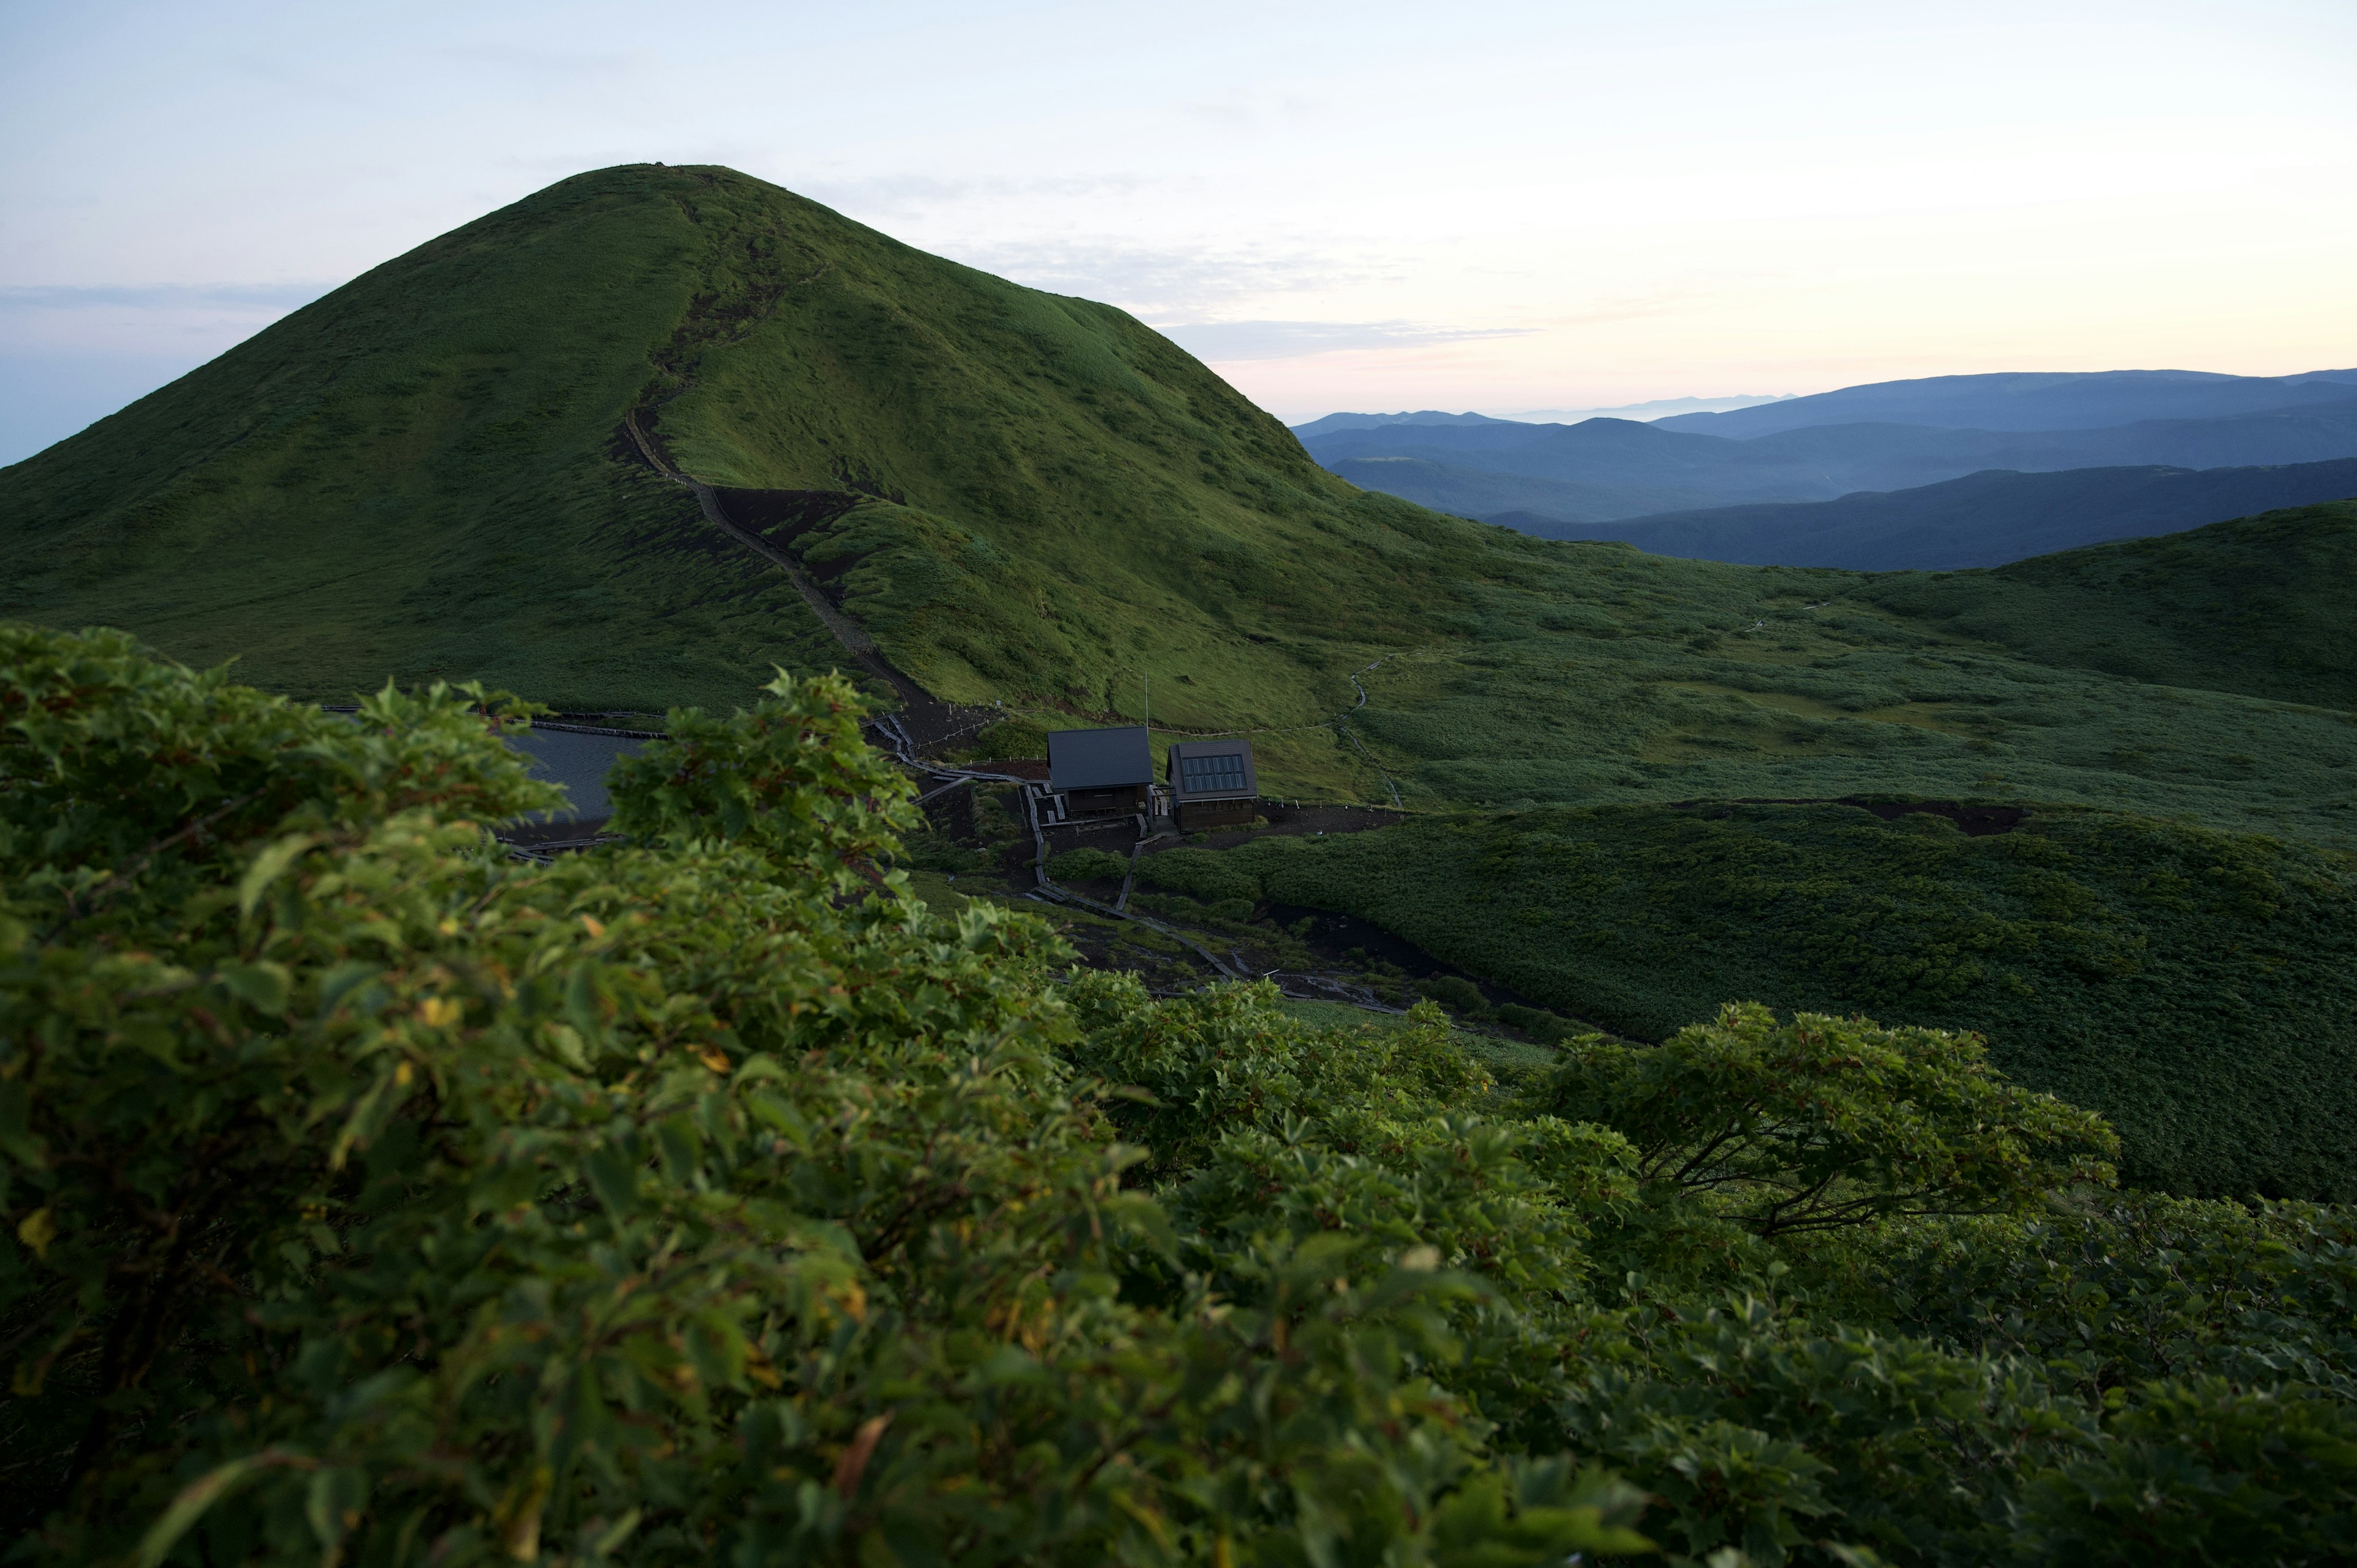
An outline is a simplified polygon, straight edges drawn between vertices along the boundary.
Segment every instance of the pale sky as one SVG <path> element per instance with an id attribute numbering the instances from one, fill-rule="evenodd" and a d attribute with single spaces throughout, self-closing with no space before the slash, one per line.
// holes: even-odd
<path id="1" fill-rule="evenodd" d="M 1894 377 L 2005 370 L 2193 369 L 2265 374 L 2357 364 L 2357 5 L 2351 0 L 2010 4 L 1509 3 L 1137 5 L 970 3 L 609 5 L 0 1 L 0 462 L 13 461 L 209 358 L 337 282 L 571 173 L 624 162 L 723 163 L 790 187 L 916 245 L 1034 285 L 1114 302 L 1165 330 L 1287 422 L 1350 410 L 1581 408 L 1685 395 L 1802 392 Z"/>

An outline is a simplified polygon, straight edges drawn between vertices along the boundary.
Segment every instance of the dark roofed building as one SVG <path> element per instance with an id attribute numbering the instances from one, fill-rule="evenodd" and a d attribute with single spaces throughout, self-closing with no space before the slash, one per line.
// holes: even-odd
<path id="1" fill-rule="evenodd" d="M 1181 831 L 1248 822 L 1258 814 L 1256 774 L 1250 742 L 1239 739 L 1179 743 L 1168 747 L 1168 779 Z"/>
<path id="2" fill-rule="evenodd" d="M 1153 759 L 1146 728 L 1140 725 L 1111 728 L 1051 732 L 1048 736 L 1049 789 L 1066 797 L 1066 811 L 1072 816 L 1143 811 L 1149 808 L 1149 790 L 1153 779 Z"/>

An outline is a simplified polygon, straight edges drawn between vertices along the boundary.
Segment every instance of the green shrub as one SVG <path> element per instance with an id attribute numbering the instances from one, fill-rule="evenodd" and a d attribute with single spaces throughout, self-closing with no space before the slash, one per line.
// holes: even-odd
<path id="1" fill-rule="evenodd" d="M 1140 856 L 1137 879 L 1145 885 L 1187 895 L 1207 903 L 1238 899 L 1253 905 L 1262 897 L 1261 883 L 1242 863 L 1216 851 L 1190 846 Z"/>
<path id="2" fill-rule="evenodd" d="M 2192 1383 L 2155 1383 L 2132 1391 L 2108 1423 L 2108 1442 L 2093 1451 L 2072 1455 L 2038 1476 L 2029 1492 L 2024 1547 L 2043 1560 L 2125 1568 L 2161 1562 L 2264 1564 L 2347 1561 L 2357 1552 L 2357 1408 L 2310 1391 L 2251 1390 L 2218 1378 Z"/>
<path id="3" fill-rule="evenodd" d="M 1576 1026 L 1568 1020 L 1548 1011 L 1516 1004 L 1508 1004 L 1496 1008 L 1496 1015 L 1499 1020 L 1540 1043 L 1552 1045 L 1570 1036 L 1576 1032 Z"/>
<path id="4" fill-rule="evenodd" d="M 1985 1047 L 1975 1037 L 1923 1029 L 1882 1029 L 1868 1022 L 1803 1014 L 1782 1025 L 1764 1006 L 1730 1004 L 1713 1024 L 1691 1026 L 1660 1047 L 1630 1047 L 1590 1036 L 1571 1046 L 1544 1094 L 1549 1109 L 1571 1120 L 1596 1122 L 1622 1133 L 1638 1151 L 1640 1179 L 1704 1195 L 1762 1236 L 1856 1224 L 1895 1214 L 2022 1212 L 2053 1192 L 2080 1183 L 2111 1184 L 2117 1139 L 2098 1117 L 2008 1083 L 1986 1067 Z"/>
<path id="5" fill-rule="evenodd" d="M 1040 724 L 1025 716 L 999 720 L 978 732 L 960 755 L 964 760 L 985 761 L 1044 757 L 1047 754 L 1046 730 Z"/>
<path id="6" fill-rule="evenodd" d="M 1128 859 L 1103 850 L 1092 848 L 1077 848 L 1056 854 L 1048 863 L 1049 875 L 1059 881 L 1120 880 L 1127 875 L 1129 865 Z"/>
<path id="7" fill-rule="evenodd" d="M 895 857 L 898 863 L 918 869 L 960 875 L 989 872 L 996 858 L 986 850 L 966 848 L 944 833 L 924 831 L 906 834 Z"/>
<path id="8" fill-rule="evenodd" d="M 1460 976 L 1444 974 L 1419 979 L 1415 983 L 1416 989 L 1426 996 L 1442 1004 L 1462 1015 L 1487 1016 L 1491 1010 L 1486 997 L 1477 985 Z"/>
<path id="9" fill-rule="evenodd" d="M 482 1563 L 536 1560 L 1061 1563 L 1424 1561 L 1444 1545 L 1468 1561 L 1555 1562 L 1569 1552 L 1629 1548 L 1636 1496 L 1600 1478 L 1498 1464 L 1460 1400 L 1435 1380 L 1431 1305 L 1457 1287 L 1431 1270 L 1353 1263 L 1345 1276 L 1306 1245 L 1280 1299 L 1243 1313 L 1191 1284 L 1153 1306 L 1122 1300 L 1114 1270 L 1129 1248 L 1168 1245 L 1168 1219 L 1120 1178 L 1129 1156 L 1067 1084 L 1071 1016 L 1043 976 L 1070 959 L 1039 921 L 971 906 L 952 922 L 897 897 L 862 856 L 886 851 L 911 789 L 860 744 L 850 689 L 835 678 L 777 685 L 761 709 L 724 721 L 684 713 L 618 782 L 617 812 L 640 843 L 544 866 L 509 860 L 477 826 L 549 800 L 457 693 L 374 698 L 356 725 L 139 658 L 121 640 L 0 630 L 0 1342 L 10 1348 L 5 1524 L 21 1557 L 42 1562 Z"/>
<path id="10" fill-rule="evenodd" d="M 1532 1104 L 1501 1096 L 1429 1000 L 1397 1028 L 1318 1029 L 1286 1015 L 1265 983 L 1154 998 L 1136 977 L 1082 971 L 1044 922 L 981 902 L 936 917 L 887 870 L 912 789 L 865 746 L 843 682 L 778 682 L 759 709 L 724 720 L 687 712 L 616 783 L 630 843 L 544 865 L 507 857 L 481 826 L 550 802 L 491 732 L 522 714 L 479 692 L 383 693 L 350 724 L 146 659 L 122 639 L 0 630 L 0 1525 L 25 1563 L 467 1564 L 614 1562 L 1528 1568 L 1665 1549 L 1671 1563 L 2328 1561 L 2350 1552 L 2357 1231 L 2339 1209 L 2190 1204 L 2102 1192 L 2103 1122 L 2006 1082 L 1970 1037 L 1738 1006 L 1653 1048 L 1581 1039 Z"/>

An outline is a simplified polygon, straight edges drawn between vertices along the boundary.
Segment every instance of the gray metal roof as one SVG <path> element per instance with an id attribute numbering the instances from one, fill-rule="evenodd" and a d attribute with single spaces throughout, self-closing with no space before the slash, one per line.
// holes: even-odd
<path id="1" fill-rule="evenodd" d="M 1147 729 L 1142 725 L 1123 727 L 1051 732 L 1047 736 L 1049 764 L 1049 789 L 1055 792 L 1150 784 L 1153 777 L 1153 764 Z"/>

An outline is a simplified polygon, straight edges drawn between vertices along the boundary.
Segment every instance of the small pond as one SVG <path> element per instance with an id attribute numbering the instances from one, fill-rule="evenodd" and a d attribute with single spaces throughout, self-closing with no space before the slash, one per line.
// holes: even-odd
<path id="1" fill-rule="evenodd" d="M 565 786 L 570 798 L 570 810 L 551 814 L 551 821 L 598 821 L 610 815 L 611 805 L 603 782 L 608 771 L 619 758 L 636 754 L 646 743 L 642 740 L 625 736 L 583 734 L 544 729 L 506 735 L 507 744 L 533 757 L 533 776 Z"/>

